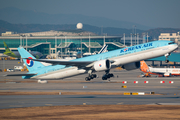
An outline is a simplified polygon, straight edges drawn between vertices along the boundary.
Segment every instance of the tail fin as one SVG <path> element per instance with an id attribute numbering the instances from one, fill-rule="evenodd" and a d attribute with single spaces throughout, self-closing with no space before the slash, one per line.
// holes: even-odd
<path id="1" fill-rule="evenodd" d="M 99 50 L 98 54 L 102 53 L 107 52 L 107 49 L 108 45 L 104 45 L 100 51 Z"/>
<path id="2" fill-rule="evenodd" d="M 2 43 L 4 43 L 5 51 L 6 52 L 10 52 L 11 51 L 5 42 Z"/>
<path id="3" fill-rule="evenodd" d="M 141 66 L 140 64 L 140 70 L 146 73 L 150 72 L 149 71 L 149 68 L 145 61 L 143 60 L 144 61 L 140 61 Z"/>
<path id="4" fill-rule="evenodd" d="M 33 71 L 38 69 L 44 67 L 44 66 L 41 62 L 30 60 L 29 59 L 37 59 L 33 56 L 22 47 L 19 47 L 18 50 L 21 56 L 21 57 L 23 60 L 23 61 L 27 67 L 29 71 L 29 72 L 33 72 Z M 23 59 L 24 58 L 30 58 L 28 59 Z"/>
<path id="5" fill-rule="evenodd" d="M 5 51 L 3 54 L 4 54 L 11 57 L 18 58 L 19 58 L 15 53 L 11 51 L 5 42 L 2 43 L 4 43 Z"/>

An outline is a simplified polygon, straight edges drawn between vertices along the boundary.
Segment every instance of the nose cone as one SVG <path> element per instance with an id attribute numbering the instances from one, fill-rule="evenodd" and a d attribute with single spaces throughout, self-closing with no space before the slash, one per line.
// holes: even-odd
<path id="1" fill-rule="evenodd" d="M 175 43 L 174 48 L 177 49 L 178 47 L 177 43 L 176 45 Z"/>
<path id="2" fill-rule="evenodd" d="M 173 51 L 178 49 L 178 45 L 175 43 L 171 44 L 168 45 L 169 52 L 173 52 Z"/>
<path id="3" fill-rule="evenodd" d="M 176 43 L 176 48 L 178 48 L 178 45 Z"/>
<path id="4" fill-rule="evenodd" d="M 171 50 L 173 51 L 178 49 L 178 45 L 177 44 L 173 44 L 175 45 L 172 45 Z"/>

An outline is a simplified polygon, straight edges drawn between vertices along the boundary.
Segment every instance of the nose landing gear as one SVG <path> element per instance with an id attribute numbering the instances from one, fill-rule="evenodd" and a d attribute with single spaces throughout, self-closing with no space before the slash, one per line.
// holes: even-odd
<path id="1" fill-rule="evenodd" d="M 169 62 L 168 57 L 170 54 L 171 53 L 168 53 L 164 55 L 166 58 L 165 62 L 168 63 Z"/>

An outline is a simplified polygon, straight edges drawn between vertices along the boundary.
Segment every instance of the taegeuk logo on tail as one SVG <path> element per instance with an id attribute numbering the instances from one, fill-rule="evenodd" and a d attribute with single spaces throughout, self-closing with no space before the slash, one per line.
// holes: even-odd
<path id="1" fill-rule="evenodd" d="M 28 60 L 33 58 L 31 57 L 27 57 L 30 59 L 26 59 L 26 62 L 28 67 L 32 67 L 34 65 L 34 61 L 32 60 Z"/>

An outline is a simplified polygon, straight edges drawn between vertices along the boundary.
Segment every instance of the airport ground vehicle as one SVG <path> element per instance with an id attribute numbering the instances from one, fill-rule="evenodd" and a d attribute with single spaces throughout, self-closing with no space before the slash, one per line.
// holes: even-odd
<path id="1" fill-rule="evenodd" d="M 7 72 L 14 72 L 14 70 L 12 69 L 7 69 Z"/>

